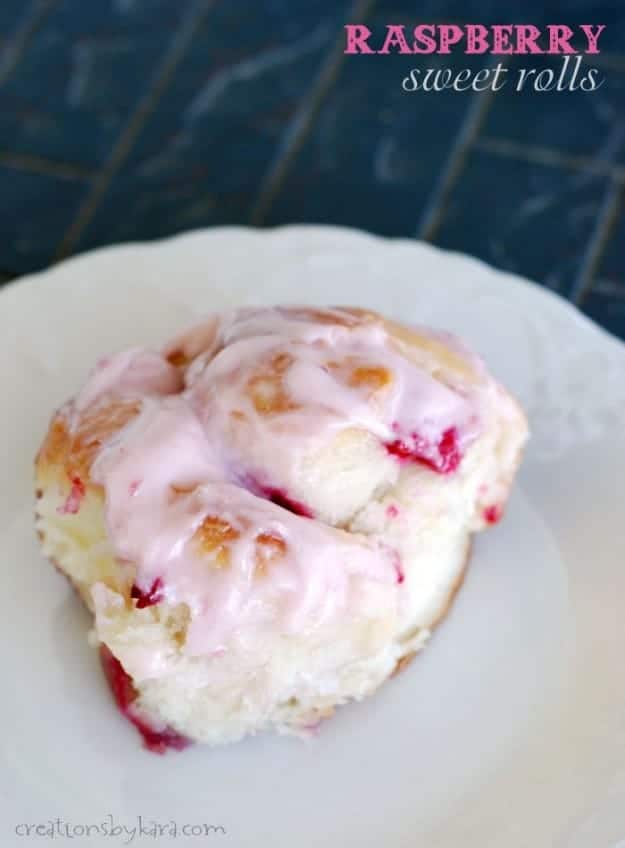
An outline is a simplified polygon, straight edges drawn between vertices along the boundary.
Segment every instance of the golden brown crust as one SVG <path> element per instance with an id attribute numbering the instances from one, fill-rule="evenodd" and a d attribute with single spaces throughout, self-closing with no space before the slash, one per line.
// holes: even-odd
<path id="1" fill-rule="evenodd" d="M 390 676 L 391 678 L 396 676 L 402 672 L 412 661 L 417 655 L 418 651 L 411 651 L 400 658 L 397 662 Z"/>
<path id="2" fill-rule="evenodd" d="M 183 350 L 179 349 L 176 349 L 167 354 L 166 359 L 169 363 L 175 367 L 184 367 L 188 365 L 190 360 Z"/>
<path id="3" fill-rule="evenodd" d="M 356 326 L 366 320 L 368 315 L 373 315 L 373 313 L 367 313 L 366 310 L 361 310 L 349 308 L 337 307 L 321 308 L 323 307 L 307 307 L 290 306 L 282 308 L 283 313 L 296 320 L 309 321 L 315 322 L 324 325 L 333 325 L 346 327 L 348 328 Z"/>
<path id="4" fill-rule="evenodd" d="M 238 539 L 240 534 L 230 523 L 216 516 L 208 515 L 195 532 L 195 536 L 202 552 L 208 555 L 213 565 L 220 568 L 226 568 L 230 562 L 230 544 Z"/>
<path id="5" fill-rule="evenodd" d="M 256 410 L 261 415 L 269 415 L 282 414 L 299 408 L 291 399 L 284 385 L 284 376 L 289 367 L 293 364 L 293 358 L 290 354 L 283 352 L 272 356 L 271 360 L 263 364 L 258 373 L 249 379 L 246 388 Z"/>
<path id="6" fill-rule="evenodd" d="M 94 459 L 102 444 L 125 426 L 139 414 L 141 407 L 140 402 L 116 399 L 107 404 L 94 407 L 78 417 L 76 427 L 71 430 L 63 413 L 58 413 L 52 421 L 36 460 L 37 470 L 52 466 L 64 468 L 69 479 L 77 475 L 85 484 L 89 479 L 89 473 Z"/>
<path id="7" fill-rule="evenodd" d="M 285 557 L 287 548 L 285 541 L 280 536 L 273 532 L 264 532 L 256 536 L 255 569 L 255 576 L 261 577 L 265 575 L 272 565 Z"/>
<path id="8" fill-rule="evenodd" d="M 36 468 L 39 469 L 63 463 L 68 453 L 70 440 L 68 429 L 65 420 L 61 414 L 57 414 L 51 422 L 42 445 L 36 458 Z"/>

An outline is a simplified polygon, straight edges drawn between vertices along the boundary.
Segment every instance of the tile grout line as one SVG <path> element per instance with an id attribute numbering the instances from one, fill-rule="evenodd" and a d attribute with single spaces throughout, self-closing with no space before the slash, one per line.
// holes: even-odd
<path id="1" fill-rule="evenodd" d="M 92 188 L 60 242 L 55 255 L 57 261 L 68 255 L 76 245 L 95 214 L 99 205 L 114 177 L 128 156 L 138 136 L 160 99 L 207 13 L 214 4 L 214 0 L 196 0 L 192 11 L 187 14 L 178 28 L 145 93 L 118 136 L 107 162 L 94 179 Z"/>
<path id="2" fill-rule="evenodd" d="M 36 174 L 53 176 L 62 179 L 83 181 L 92 180 L 96 173 L 88 168 L 66 162 L 56 161 L 30 154 L 14 153 L 10 151 L 0 150 L 0 165 L 15 170 Z"/>
<path id="3" fill-rule="evenodd" d="M 437 184 L 429 198 L 416 229 L 415 237 L 425 240 L 432 240 L 441 224 L 447 201 L 460 173 L 471 147 L 475 142 L 493 102 L 496 92 L 491 90 L 475 95 L 468 107 L 464 119 L 446 162 L 441 171 Z M 495 56 L 490 65 L 496 65 L 496 60 L 505 66 L 505 62 Z"/>
<path id="4" fill-rule="evenodd" d="M 603 296 L 620 300 L 625 300 L 625 285 L 622 284 L 609 277 L 605 277 L 601 276 L 594 279 L 591 290 L 587 293 L 599 294 Z"/>
<path id="5" fill-rule="evenodd" d="M 625 167 L 614 164 L 605 159 L 596 159 L 588 156 L 564 154 L 557 149 L 535 145 L 526 145 L 522 143 L 490 136 L 483 136 L 475 142 L 475 150 L 499 156 L 551 167 L 567 168 L 571 170 L 581 170 L 599 175 L 609 175 L 618 183 L 625 183 Z"/>
<path id="6" fill-rule="evenodd" d="M 574 280 L 569 299 L 580 307 L 595 285 L 594 276 L 616 221 L 625 191 L 625 170 L 623 166 L 613 165 L 609 161 L 585 156 L 563 154 L 558 150 L 540 146 L 524 145 L 517 142 L 491 137 L 484 137 L 476 143 L 475 149 L 482 152 L 541 165 L 545 167 L 567 168 L 571 170 L 610 178 L 599 212 L 596 223 L 583 256 L 580 269 Z"/>
<path id="7" fill-rule="evenodd" d="M 494 136 L 482 136 L 474 141 L 474 150 L 505 158 L 509 158 L 550 167 L 558 167 L 612 176 L 615 181 L 625 184 L 625 166 L 615 165 L 605 160 L 595 159 L 587 156 L 566 154 L 554 148 L 535 145 L 529 145 Z M 0 165 L 27 172 L 48 174 L 62 178 L 77 180 L 93 180 L 97 174 L 95 170 L 80 165 L 28 154 L 17 153 L 9 150 L 0 150 Z"/>
<path id="8" fill-rule="evenodd" d="M 597 219 L 596 225 L 592 233 L 582 259 L 581 266 L 572 286 L 569 300 L 581 307 L 585 298 L 591 291 L 594 280 L 594 276 L 617 219 L 623 197 L 623 186 L 615 181 L 611 180 L 604 197 Z"/>
<path id="9" fill-rule="evenodd" d="M 13 36 L 8 38 L 0 50 L 0 86 L 4 84 L 15 69 L 31 38 L 42 23 L 45 17 L 59 0 L 35 0 L 22 22 Z"/>
<path id="10" fill-rule="evenodd" d="M 314 82 L 286 130 L 276 153 L 263 178 L 255 201 L 252 206 L 248 221 L 257 227 L 263 223 L 274 199 L 279 192 L 291 167 L 303 145 L 321 106 L 337 78 L 344 60 L 343 41 L 343 29 L 334 44 L 329 49 L 328 54 Z M 349 20 L 362 22 L 373 10 L 378 0 L 355 0 L 349 12 Z"/>

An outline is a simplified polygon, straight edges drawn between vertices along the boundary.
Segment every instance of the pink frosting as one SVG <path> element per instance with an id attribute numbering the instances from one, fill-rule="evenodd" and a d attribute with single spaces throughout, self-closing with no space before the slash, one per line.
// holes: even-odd
<path id="1" fill-rule="evenodd" d="M 397 553 L 377 540 L 338 530 L 306 516 L 306 506 L 287 508 L 301 458 L 346 428 L 361 428 L 372 434 L 401 461 L 411 458 L 441 473 L 454 473 L 467 447 L 480 432 L 480 394 L 459 386 L 444 385 L 402 355 L 380 323 L 359 320 L 337 309 L 335 324 L 295 309 L 247 309 L 213 317 L 170 345 L 162 355 L 136 349 L 102 360 L 73 405 L 74 416 L 114 395 L 139 399 L 141 413 L 99 450 L 90 475 L 104 489 L 108 534 L 117 557 L 135 564 L 137 606 L 162 601 L 187 604 L 192 617 L 184 650 L 193 655 L 223 652 L 230 638 L 251 638 L 267 627 L 303 634 L 341 614 L 366 615 L 371 591 L 376 592 L 376 604 L 395 608 L 401 599 Z M 250 381 L 270 368 L 276 356 L 287 354 L 281 377 L 289 408 L 269 415 L 259 413 L 250 394 Z M 227 566 L 212 562 L 199 543 L 198 532 L 207 517 L 226 522 L 233 529 Z M 339 378 L 329 363 L 349 364 L 351 368 L 385 368 L 392 378 L 381 392 Z M 281 540 L 281 555 L 258 574 L 259 537 Z M 181 348 L 195 357 L 182 382 L 181 370 L 170 365 L 165 355 Z M 452 466 L 443 456 L 451 437 L 458 462 Z"/>

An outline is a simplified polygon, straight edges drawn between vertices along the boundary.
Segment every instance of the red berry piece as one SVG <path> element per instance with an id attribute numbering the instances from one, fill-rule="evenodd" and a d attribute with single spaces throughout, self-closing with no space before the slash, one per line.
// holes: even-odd
<path id="1" fill-rule="evenodd" d="M 57 509 L 59 514 L 68 515 L 74 515 L 78 513 L 83 499 L 86 493 L 86 486 L 77 474 L 70 475 L 71 488 L 70 492 L 63 505 Z"/>
<path id="2" fill-rule="evenodd" d="M 170 728 L 156 730 L 137 714 L 133 704 L 138 696 L 131 679 L 117 659 L 105 645 L 100 645 L 100 656 L 103 670 L 118 708 L 123 715 L 134 725 L 143 737 L 144 746 L 153 753 L 163 754 L 169 749 L 182 750 L 192 744 L 190 740 Z"/>
<path id="3" fill-rule="evenodd" d="M 484 519 L 488 524 L 493 525 L 498 523 L 502 517 L 503 513 L 503 508 L 499 505 L 492 505 L 484 509 L 483 514 Z"/>
<path id="4" fill-rule="evenodd" d="M 136 606 L 139 610 L 156 604 L 163 600 L 163 586 L 161 578 L 156 578 L 147 592 L 142 591 L 135 583 L 131 589 L 131 597 L 136 600 Z"/>

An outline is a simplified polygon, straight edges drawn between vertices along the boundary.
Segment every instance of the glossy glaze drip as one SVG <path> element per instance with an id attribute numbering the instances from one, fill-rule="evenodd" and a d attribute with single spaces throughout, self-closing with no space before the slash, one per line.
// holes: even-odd
<path id="1" fill-rule="evenodd" d="M 193 655 L 222 652 L 231 637 L 278 626 L 286 632 L 305 633 L 347 610 L 357 615 L 364 587 L 373 581 L 378 587 L 380 605 L 396 606 L 404 579 L 396 553 L 377 541 L 332 528 L 315 519 L 313 511 L 291 492 L 303 456 L 327 444 L 344 429 L 361 429 L 372 435 L 399 461 L 413 460 L 437 473 L 456 474 L 467 448 L 480 432 L 480 389 L 470 392 L 428 374 L 427 349 L 423 364 L 411 360 L 392 340 L 381 321 L 343 310 L 310 312 L 304 309 L 249 309 L 214 317 L 168 346 L 162 355 L 136 350 L 103 359 L 70 410 L 69 420 L 91 407 L 129 397 L 140 401 L 140 413 L 100 448 L 91 467 L 90 479 L 104 489 L 108 533 L 117 557 L 137 565 L 132 600 L 142 609 L 163 601 L 187 604 L 191 616 L 184 650 Z M 478 361 L 466 358 L 467 369 L 480 368 Z M 465 355 L 460 347 L 452 355 L 462 359 Z M 432 344 L 441 346 L 440 337 L 432 335 Z"/>

